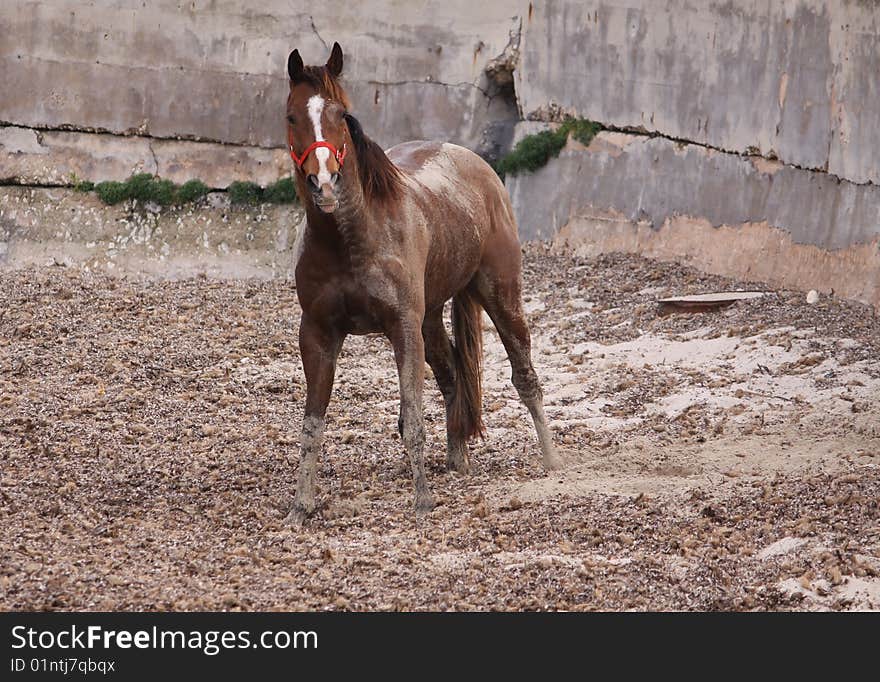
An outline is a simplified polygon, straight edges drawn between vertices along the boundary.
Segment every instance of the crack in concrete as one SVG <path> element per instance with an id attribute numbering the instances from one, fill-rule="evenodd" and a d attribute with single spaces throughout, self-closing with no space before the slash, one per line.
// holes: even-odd
<path id="1" fill-rule="evenodd" d="M 155 171 L 155 176 L 160 176 L 159 168 L 159 164 L 157 156 L 153 147 L 152 140 L 148 139 L 147 143 L 148 147 L 153 159 Z"/>
<path id="2" fill-rule="evenodd" d="M 500 54 L 489 60 L 485 67 L 484 72 L 501 87 L 514 82 L 514 71 L 518 68 L 520 59 L 520 49 L 522 29 L 522 21 L 520 17 L 517 25 L 509 31 L 508 42 Z"/>
<path id="3" fill-rule="evenodd" d="M 38 140 L 41 144 L 41 132 L 69 132 L 110 135 L 116 137 L 140 138 L 147 141 L 158 175 L 159 163 L 151 141 L 181 141 L 268 150 L 283 149 L 283 145 L 269 146 L 239 142 L 233 142 L 193 135 L 164 136 L 123 131 L 121 132 L 99 127 L 81 126 L 72 124 L 50 125 L 26 125 L 12 121 L 0 120 L 0 128 L 11 127 L 34 131 L 38 136 Z M 604 130 L 629 134 L 649 138 L 659 138 L 680 144 L 694 146 L 722 153 L 739 156 L 743 158 L 757 158 L 779 163 L 785 167 L 821 174 L 835 180 L 857 186 L 879 186 L 871 180 L 859 182 L 828 172 L 827 167 L 814 167 L 783 161 L 777 157 L 740 151 L 723 147 L 633 126 L 620 126 L 599 122 Z M 445 87 L 467 87 L 476 89 L 491 102 L 498 95 L 470 82 L 447 83 L 434 80 L 412 80 L 389 81 L 369 80 L 367 84 L 384 86 L 417 85 L 431 85 Z M 46 185 L 21 183 L 0 178 L 0 186 L 57 187 L 73 187 L 64 183 Z M 524 120 L 541 120 L 531 118 Z"/>
<path id="4" fill-rule="evenodd" d="M 324 48 L 329 50 L 329 47 L 327 43 L 320 34 L 317 29 L 312 15 L 309 15 L 309 19 L 311 28 L 317 37 L 321 42 L 323 44 Z"/>
<path id="5" fill-rule="evenodd" d="M 0 187 L 19 187 L 29 189 L 74 189 L 76 185 L 69 182 L 58 181 L 57 183 L 45 182 L 40 183 L 22 182 L 14 177 L 9 177 L 5 178 L 0 178 Z"/>
<path id="6" fill-rule="evenodd" d="M 757 158 L 778 163 L 782 166 L 824 175 L 839 182 L 844 182 L 856 186 L 875 186 L 875 183 L 869 180 L 862 182 L 857 182 L 841 176 L 828 172 L 827 167 L 812 167 L 783 161 L 777 157 L 739 151 L 662 133 L 658 131 L 649 131 L 639 127 L 625 126 L 616 126 L 612 124 L 600 123 L 603 130 L 634 135 L 651 139 L 658 138 L 684 145 L 693 146 L 725 154 L 738 156 L 747 159 Z"/>
<path id="7" fill-rule="evenodd" d="M 140 132 L 118 131 L 100 127 L 84 126 L 73 124 L 58 124 L 54 125 L 42 124 L 25 124 L 12 121 L 0 120 L 0 128 L 12 127 L 45 132 L 70 132 L 107 135 L 126 138 L 140 138 L 146 140 L 170 141 L 175 142 L 182 141 L 211 144 L 216 144 L 233 147 L 245 147 L 268 150 L 284 149 L 284 145 L 270 146 L 244 142 L 227 141 L 215 138 L 192 135 L 181 134 L 170 136 L 165 136 L 153 134 L 144 134 Z"/>
<path id="8" fill-rule="evenodd" d="M 366 82 L 370 85 L 396 86 L 412 84 L 423 85 L 437 85 L 445 87 L 470 87 L 478 90 L 487 98 L 491 99 L 494 97 L 487 90 L 473 83 L 469 82 L 447 83 L 431 79 L 419 80 L 414 79 L 412 80 L 388 81 L 370 80 Z"/>
<path id="9" fill-rule="evenodd" d="M 0 178 L 0 188 L 17 187 L 28 189 L 67 189 L 77 191 L 77 184 L 60 180 L 54 183 L 50 182 L 23 182 L 14 177 L 8 177 L 6 178 Z M 229 188 L 219 187 L 209 187 L 209 193 L 227 193 Z M 89 190 L 82 193 L 88 193 L 94 190 Z"/>

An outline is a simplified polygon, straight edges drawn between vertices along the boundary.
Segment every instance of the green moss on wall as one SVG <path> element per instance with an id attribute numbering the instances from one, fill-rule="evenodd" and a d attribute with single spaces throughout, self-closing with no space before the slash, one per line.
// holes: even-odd
<path id="1" fill-rule="evenodd" d="M 208 194 L 212 189 L 199 179 L 189 180 L 182 185 L 178 185 L 169 180 L 145 173 L 133 175 L 123 182 L 109 181 L 94 184 L 90 182 L 75 180 L 73 187 L 77 191 L 85 192 L 94 190 L 100 199 L 106 204 L 113 205 L 131 199 L 143 202 L 153 202 L 163 206 L 180 205 L 195 202 Z M 233 182 L 227 189 L 231 203 L 239 205 L 254 205 L 262 203 L 286 204 L 297 202 L 297 197 L 293 179 L 286 177 L 264 188 L 252 182 Z"/>
<path id="2" fill-rule="evenodd" d="M 588 145 L 593 138 L 603 128 L 600 124 L 584 119 L 567 119 L 557 129 L 544 131 L 528 136 L 519 141 L 512 151 L 493 165 L 496 171 L 502 179 L 508 174 L 513 175 L 523 172 L 533 172 L 544 166 L 552 158 L 556 157 L 566 144 L 569 135 L 584 145 Z"/>

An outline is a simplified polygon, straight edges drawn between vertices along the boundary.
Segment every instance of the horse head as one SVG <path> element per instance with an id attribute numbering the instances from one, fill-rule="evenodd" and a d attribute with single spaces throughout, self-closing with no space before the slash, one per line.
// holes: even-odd
<path id="1" fill-rule="evenodd" d="M 287 132 L 289 152 L 296 165 L 301 194 L 307 192 L 320 210 L 326 213 L 333 213 L 339 205 L 342 172 L 346 155 L 352 143 L 345 118 L 349 104 L 347 96 L 338 83 L 343 64 L 343 54 L 339 43 L 334 43 L 330 57 L 324 66 L 305 66 L 297 49 L 291 52 L 288 59 L 288 72 L 290 80 L 290 90 L 287 102 Z"/>

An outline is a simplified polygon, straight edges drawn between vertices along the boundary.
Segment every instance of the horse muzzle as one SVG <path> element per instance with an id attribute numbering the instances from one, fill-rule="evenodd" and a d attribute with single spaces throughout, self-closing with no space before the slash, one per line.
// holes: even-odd
<path id="1" fill-rule="evenodd" d="M 319 184 L 317 176 L 309 175 L 307 178 L 315 205 L 325 213 L 333 213 L 338 208 L 339 202 L 337 191 L 337 186 L 339 179 L 339 173 L 333 173 L 329 182 Z"/>
<path id="2" fill-rule="evenodd" d="M 320 199 L 315 198 L 315 202 L 316 206 L 323 212 L 327 214 L 331 214 L 338 208 L 339 204 L 338 199 L 333 198 L 330 202 Z"/>

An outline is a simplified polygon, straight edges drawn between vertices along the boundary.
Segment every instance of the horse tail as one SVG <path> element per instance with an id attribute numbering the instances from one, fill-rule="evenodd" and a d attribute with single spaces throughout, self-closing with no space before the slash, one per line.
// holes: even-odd
<path id="1" fill-rule="evenodd" d="M 453 353 L 455 377 L 454 390 L 449 413 L 449 430 L 465 440 L 477 435 L 483 436 L 485 431 L 482 419 L 482 329 L 481 308 L 473 297 L 466 291 L 461 291 L 453 297 L 452 312 L 452 324 L 454 339 Z"/>

